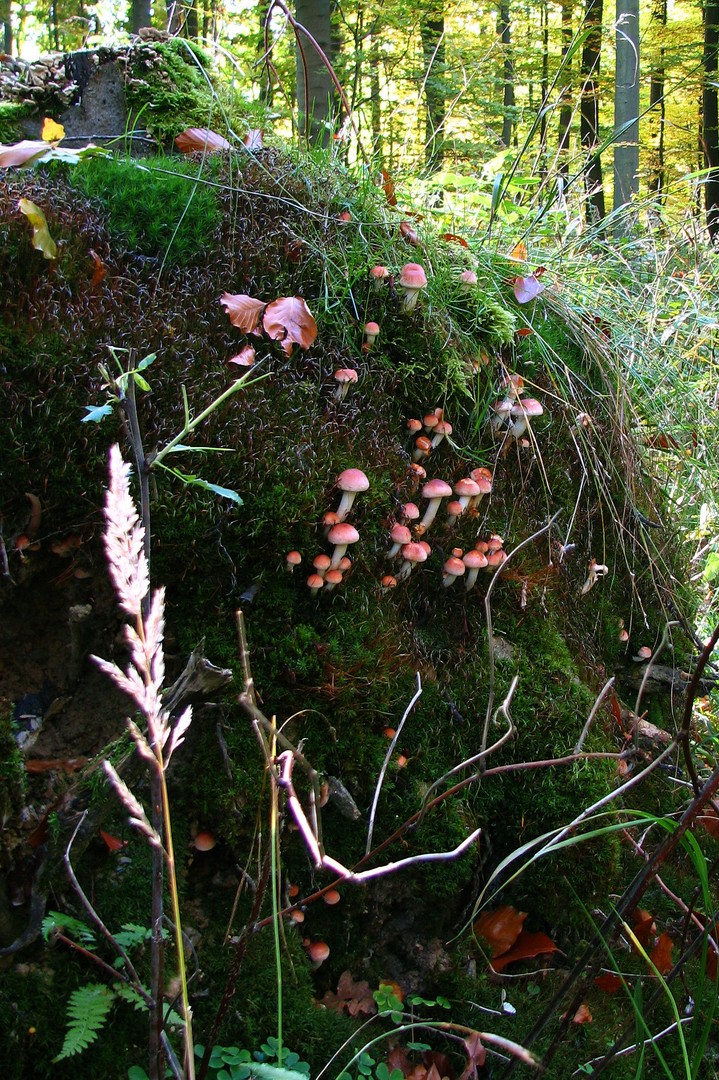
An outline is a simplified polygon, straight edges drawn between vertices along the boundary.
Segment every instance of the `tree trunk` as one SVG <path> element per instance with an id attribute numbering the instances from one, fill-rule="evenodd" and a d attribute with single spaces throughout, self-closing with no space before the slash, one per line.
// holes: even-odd
<path id="1" fill-rule="evenodd" d="M 380 57 L 378 39 L 375 33 L 371 33 L 369 54 L 370 62 L 370 106 L 372 141 L 372 151 L 381 161 L 383 140 L 381 106 L 381 93 L 379 73 Z"/>
<path id="2" fill-rule="evenodd" d="M 503 63 L 503 120 L 501 138 L 503 145 L 508 148 L 511 144 L 513 124 L 513 113 L 515 102 L 513 58 L 511 48 L 511 29 L 510 6 L 509 0 L 500 0 L 497 25 L 497 32 L 502 43 Z"/>
<path id="3" fill-rule="evenodd" d="M 616 139 L 614 149 L 614 209 L 627 205 L 638 192 L 639 136 L 639 0 L 616 0 L 616 28 L 615 121 Z"/>
<path id="4" fill-rule="evenodd" d="M 549 74 L 549 25 L 547 0 L 541 1 L 542 51 L 541 107 L 542 113 L 540 120 L 540 171 L 543 179 L 546 175 L 547 169 L 546 157 L 547 153 L 547 117 Z"/>
<path id="5" fill-rule="evenodd" d="M 13 34 L 11 4 L 10 0 L 3 0 L 0 4 L 0 23 L 2 26 L 2 33 L 3 51 L 7 56 L 11 56 L 13 51 Z"/>
<path id="6" fill-rule="evenodd" d="M 421 35 L 424 65 L 424 89 L 426 105 L 425 138 L 425 164 L 428 172 L 436 172 L 442 167 L 444 152 L 444 126 L 446 105 L 444 84 L 445 72 L 444 18 L 440 7 L 426 13 L 421 22 Z"/>
<path id="7" fill-rule="evenodd" d="M 131 7 L 131 30 L 133 34 L 137 34 L 142 27 L 147 27 L 151 25 L 151 0 L 132 0 Z"/>
<path id="8" fill-rule="evenodd" d="M 334 90 L 330 75 L 316 51 L 305 35 L 301 34 L 296 53 L 297 70 L 296 83 L 298 110 L 298 124 L 301 136 L 326 147 L 331 143 Z M 296 19 L 312 36 L 331 62 L 333 53 L 333 41 L 331 23 L 331 0 L 297 0 L 295 8 Z"/>
<path id="9" fill-rule="evenodd" d="M 564 84 L 562 89 L 558 131 L 558 149 L 559 171 L 564 177 L 568 177 L 568 164 L 565 151 L 568 149 L 572 116 L 572 77 L 571 62 L 566 60 L 570 50 L 573 36 L 572 17 L 572 0 L 562 0 L 561 11 L 561 29 L 562 51 L 563 79 Z"/>
<path id="10" fill-rule="evenodd" d="M 587 0 L 583 28 L 589 31 L 582 50 L 581 138 L 581 145 L 587 157 L 584 173 L 588 202 L 588 217 L 601 221 L 605 215 L 605 208 L 601 162 L 597 149 L 599 140 L 599 91 L 598 80 L 601 52 L 601 28 L 603 13 L 603 0 Z"/>
<path id="11" fill-rule="evenodd" d="M 703 59 L 704 71 L 702 136 L 705 164 L 709 171 L 705 185 L 705 203 L 707 227 L 713 243 L 719 234 L 719 108 L 717 88 L 717 57 L 719 46 L 719 0 L 707 0 L 704 7 L 704 48 Z"/>
<path id="12" fill-rule="evenodd" d="M 660 44 L 657 61 L 652 65 L 650 81 L 650 110 L 648 119 L 649 135 L 652 148 L 652 156 L 648 186 L 649 191 L 661 196 L 665 187 L 665 139 L 666 109 L 664 97 L 665 75 L 665 47 L 664 38 L 667 22 L 667 0 L 654 0 L 652 15 L 652 22 L 659 26 Z"/>

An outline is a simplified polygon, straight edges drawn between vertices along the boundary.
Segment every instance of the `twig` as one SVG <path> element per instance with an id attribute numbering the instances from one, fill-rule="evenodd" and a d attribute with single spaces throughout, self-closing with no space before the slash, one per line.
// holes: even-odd
<path id="1" fill-rule="evenodd" d="M 691 1016 L 680 1019 L 679 1024 L 675 1022 L 671 1024 L 661 1031 L 641 1041 L 619 1050 L 611 1056 L 615 1058 L 623 1057 L 634 1053 L 639 1049 L 643 1049 L 654 1044 L 655 1042 L 677 1030 L 679 1025 L 686 1025 L 692 1022 L 694 1018 Z M 592 1075 L 595 1075 L 594 1065 L 602 1063 L 607 1055 L 603 1055 L 600 1057 L 594 1058 L 584 1063 L 582 1067 L 576 1070 L 571 1074 L 574 1076 L 581 1074 L 586 1075 L 586 1067 L 591 1066 Z M 632 1028 L 636 1022 L 632 1019 Z"/>
<path id="2" fill-rule="evenodd" d="M 615 678 L 613 675 L 605 684 L 601 690 L 594 703 L 573 752 L 579 754 L 600 706 L 606 694 L 613 686 L 615 682 Z"/>
<path id="3" fill-rule="evenodd" d="M 676 621 L 670 621 L 665 624 L 664 630 L 659 644 L 647 663 L 643 675 L 638 692 L 635 704 L 634 712 L 637 717 L 640 715 L 639 711 L 642 697 L 653 666 L 657 659 L 668 643 L 669 633 L 672 628 L 680 624 Z M 637 738 L 637 727 L 635 724 L 635 746 Z"/>
<path id="4" fill-rule="evenodd" d="M 417 688 L 406 709 L 396 730 L 391 742 L 380 771 L 370 812 L 365 856 L 371 852 L 376 811 L 383 783 L 388 766 L 404 725 L 412 709 L 422 694 L 422 686 L 420 673 L 416 672 Z"/>
<path id="5" fill-rule="evenodd" d="M 508 555 L 504 562 L 497 567 L 487 590 L 484 601 L 488 648 L 489 668 L 489 685 L 487 706 L 481 744 L 481 752 L 486 749 L 489 727 L 491 721 L 494 700 L 495 684 L 494 644 L 493 639 L 491 607 L 491 595 L 495 584 L 511 559 L 523 548 L 547 532 L 563 511 L 558 510 L 544 526 L 518 544 Z"/>

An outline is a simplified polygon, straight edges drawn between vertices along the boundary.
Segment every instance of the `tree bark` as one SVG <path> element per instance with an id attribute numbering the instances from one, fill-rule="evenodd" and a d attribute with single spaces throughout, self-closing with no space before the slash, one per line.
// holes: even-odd
<path id="1" fill-rule="evenodd" d="M 660 40 L 659 52 L 656 62 L 652 64 L 650 80 L 650 95 L 648 124 L 650 141 L 652 146 L 652 156 L 648 186 L 649 191 L 661 196 L 665 187 L 665 139 L 666 109 L 664 97 L 665 75 L 665 49 L 664 38 L 667 22 L 667 0 L 654 0 L 652 15 L 652 22 L 659 26 Z"/>
<path id="2" fill-rule="evenodd" d="M 147 27 L 151 25 L 151 0 L 132 0 L 131 7 L 131 30 L 133 34 L 137 34 L 142 27 Z"/>
<path id="3" fill-rule="evenodd" d="M 616 46 L 615 111 L 614 115 L 616 138 L 614 149 L 614 210 L 629 203 L 632 196 L 638 194 L 639 137 L 639 0 L 616 0 Z"/>
<path id="4" fill-rule="evenodd" d="M 503 89 L 503 120 L 501 138 L 503 145 L 508 148 L 511 143 L 514 117 L 513 113 L 515 102 L 514 77 L 514 69 L 511 45 L 511 29 L 510 0 L 500 0 L 497 24 L 497 32 L 502 43 L 503 63 L 502 77 Z"/>
<path id="5" fill-rule="evenodd" d="M 329 146 L 332 137 L 331 124 L 334 111 L 334 88 L 328 71 L 314 48 L 302 33 L 296 51 L 297 72 L 296 83 L 298 110 L 298 123 L 301 136 L 324 146 Z M 331 63 L 333 55 L 333 39 L 331 23 L 331 0 L 297 0 L 295 8 L 295 19 L 312 35 Z"/>
<path id="6" fill-rule="evenodd" d="M 719 48 L 719 0 L 707 0 L 704 7 L 704 51 L 703 55 L 704 79 L 702 102 L 702 136 L 705 164 L 709 171 L 705 184 L 705 204 L 707 227 L 713 243 L 719 234 L 719 105 L 717 89 L 717 59 Z"/>
<path id="7" fill-rule="evenodd" d="M 7 56 L 11 56 L 13 51 L 13 30 L 11 4 L 10 0 L 3 0 L 0 4 L 0 23 L 2 26 L 2 33 L 3 51 Z"/>
<path id="8" fill-rule="evenodd" d="M 444 125 L 446 110 L 446 104 L 444 84 L 445 72 L 444 16 L 439 6 L 432 11 L 427 13 L 421 22 L 421 36 L 424 65 L 424 89 L 426 105 L 425 136 L 425 165 L 429 172 L 438 171 L 442 166 L 444 154 Z"/>
<path id="9" fill-rule="evenodd" d="M 558 131 L 558 148 L 559 171 L 564 177 L 568 177 L 569 169 L 565 151 L 569 148 L 570 129 L 572 117 L 572 77 L 571 62 L 566 59 L 570 51 L 573 35 L 572 16 L 573 6 L 571 0 L 562 0 L 561 9 L 561 25 L 562 61 L 564 76 L 564 83 L 561 93 L 561 102 Z"/>
<path id="10" fill-rule="evenodd" d="M 587 157 L 584 173 L 586 190 L 588 198 L 588 217 L 601 221 L 605 215 L 605 205 L 601 161 L 597 150 L 599 139 L 599 88 L 598 81 L 601 53 L 601 29 L 603 14 L 603 0 L 587 0 L 583 26 L 588 32 L 582 51 L 581 137 L 581 145 Z"/>

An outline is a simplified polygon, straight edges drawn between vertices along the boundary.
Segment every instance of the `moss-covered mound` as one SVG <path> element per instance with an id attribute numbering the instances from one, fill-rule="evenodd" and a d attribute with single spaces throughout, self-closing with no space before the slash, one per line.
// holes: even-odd
<path id="1" fill-rule="evenodd" d="M 478 844 L 457 860 L 424 865 L 342 894 L 342 906 L 308 905 L 301 935 L 327 940 L 331 956 L 312 980 L 295 925 L 286 926 L 286 1038 L 317 1067 L 346 1036 L 347 1019 L 312 1004 L 347 970 L 376 986 L 383 977 L 427 996 L 447 994 L 465 1021 L 488 986 L 467 979 L 483 962 L 467 935 L 455 941 L 493 869 L 516 847 L 564 823 L 614 788 L 624 735 L 611 696 L 600 708 L 582 746 L 588 756 L 550 765 L 571 755 L 603 683 L 643 645 L 661 635 L 670 569 L 662 563 L 662 532 L 645 527 L 656 512 L 622 414 L 622 388 L 613 383 L 611 331 L 550 287 L 530 307 L 516 303 L 510 279 L 527 272 L 469 240 L 469 247 L 419 231 L 412 247 L 371 184 L 352 182 L 334 162 L 315 163 L 273 149 L 169 166 L 162 162 L 95 161 L 88 166 L 6 174 L 0 194 L 0 347 L 4 416 L 0 455 L 7 568 L 1 588 L 20 635 L 23 605 L 90 606 L 88 640 L 61 644 L 75 660 L 46 672 L 22 663 L 39 645 L 22 637 L 7 664 L 7 709 L 50 680 L 53 704 L 33 753 L 63 759 L 95 754 L 123 732 L 124 704 L 102 709 L 93 727 L 85 653 L 118 653 L 100 543 L 108 445 L 116 439 L 131 457 L 120 406 L 100 423 L 83 422 L 85 408 L 108 402 L 106 369 L 158 355 L 144 373 L 152 392 L 138 391 L 145 452 L 161 448 L 183 427 L 183 386 L 195 416 L 238 375 L 230 361 L 248 343 L 256 349 L 256 377 L 185 441 L 230 452 L 172 455 L 179 471 L 240 494 L 242 506 L 158 468 L 152 486 L 152 580 L 168 588 L 168 662 L 176 673 L 200 637 L 213 662 L 238 668 L 234 611 L 245 609 L 253 673 L 262 703 L 328 786 L 322 829 L 327 852 L 350 867 L 364 856 L 369 814 L 391 737 L 421 679 L 422 695 L 409 715 L 386 774 L 373 823 L 375 845 L 383 842 L 433 798 L 475 773 L 475 780 L 435 805 L 373 860 L 375 864 L 455 848 L 474 828 L 483 830 Z M 241 926 L 252 902 L 238 884 L 258 878 L 256 832 L 267 811 L 266 769 L 247 719 L 230 696 L 221 707 L 201 712 L 173 765 L 172 794 L 186 916 L 198 957 L 195 1027 L 201 1038 L 218 1005 L 230 961 L 224 940 Z M 610 837 L 535 864 L 491 899 L 529 912 L 528 921 L 570 955 L 587 931 L 586 910 L 605 903 L 621 873 L 619 844 Z M 61 1043 L 61 1003 L 91 972 L 37 946 L 3 980 L 13 1006 L 4 1036 L 21 1075 L 46 1076 Z M 104 832 L 130 840 L 123 862 L 91 838 L 76 867 L 109 927 L 148 922 L 147 853 L 94 771 L 70 793 L 105 805 Z M 407 521 L 406 503 L 426 504 L 414 459 L 451 485 L 479 466 L 490 470 L 493 491 L 453 521 L 444 505 L 424 537 L 432 547 L 427 559 L 402 580 L 402 559 L 388 559 L 392 523 Z M 306 350 L 244 333 L 229 323 L 220 296 L 303 297 L 318 323 L 318 337 Z M 229 1015 L 221 1041 L 254 1047 L 272 1030 L 275 990 L 270 938 L 257 934 L 242 972 L 243 999 Z M 312 591 L 306 584 L 316 554 L 331 553 L 321 519 L 340 502 L 336 479 L 347 468 L 362 469 L 370 481 L 349 515 L 360 536 L 341 584 Z M 31 895 L 34 879 L 55 892 L 50 906 L 81 914 L 62 873 L 44 872 L 17 807 L 4 862 Z M 497 579 L 483 571 L 470 591 L 442 570 L 456 547 L 466 552 L 495 534 L 511 557 Z M 97 1054 L 142 1062 L 142 1032 L 124 1027 L 72 1063 L 72 1075 L 113 1075 Z M 305 897 L 327 882 L 286 820 L 281 843 L 283 872 Z M 491 417 L 516 375 L 544 410 L 523 435 Z M 30 823 L 64 827 L 69 779 L 36 777 Z M 407 421 L 441 411 L 452 431 L 422 458 Z M 59 256 L 49 261 L 36 249 L 18 199 L 31 199 L 44 213 Z M 399 271 L 409 261 L 423 264 L 429 282 L 409 311 Z M 220 843 L 207 857 L 186 854 L 196 829 L 211 829 Z M 343 398 L 333 375 L 352 367 L 359 377 Z M 5 945 L 22 929 L 23 907 L 6 921 Z M 364 345 L 364 325 L 379 323 L 378 341 Z M 303 555 L 293 574 L 284 565 L 290 549 Z M 378 287 L 369 272 L 385 264 L 390 274 Z M 475 268 L 477 284 L 461 282 L 462 271 Z M 479 761 L 486 721 L 489 753 Z M 537 768 L 501 768 L 534 760 Z M 56 646 L 64 625 L 53 619 Z"/>

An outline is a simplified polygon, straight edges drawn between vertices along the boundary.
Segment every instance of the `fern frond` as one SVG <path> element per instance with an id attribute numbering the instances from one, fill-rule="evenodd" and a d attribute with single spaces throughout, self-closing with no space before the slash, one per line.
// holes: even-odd
<path id="1" fill-rule="evenodd" d="M 126 950 L 143 943 L 149 939 L 151 935 L 151 930 L 147 927 L 132 923 L 127 923 L 122 925 L 121 931 L 114 934 L 113 936 L 115 940 L 122 948 Z"/>
<path id="2" fill-rule="evenodd" d="M 81 943 L 87 948 L 93 948 L 96 943 L 94 932 L 87 924 L 66 914 L 51 910 L 42 921 L 42 934 L 46 942 L 55 931 L 61 932 Z"/>
<path id="3" fill-rule="evenodd" d="M 74 991 L 69 998 L 67 1009 L 67 1018 L 68 1026 L 63 1046 L 59 1054 L 53 1060 L 54 1064 L 84 1050 L 91 1043 L 96 1040 L 104 1025 L 115 998 L 115 991 L 102 984 L 88 984 Z"/>

